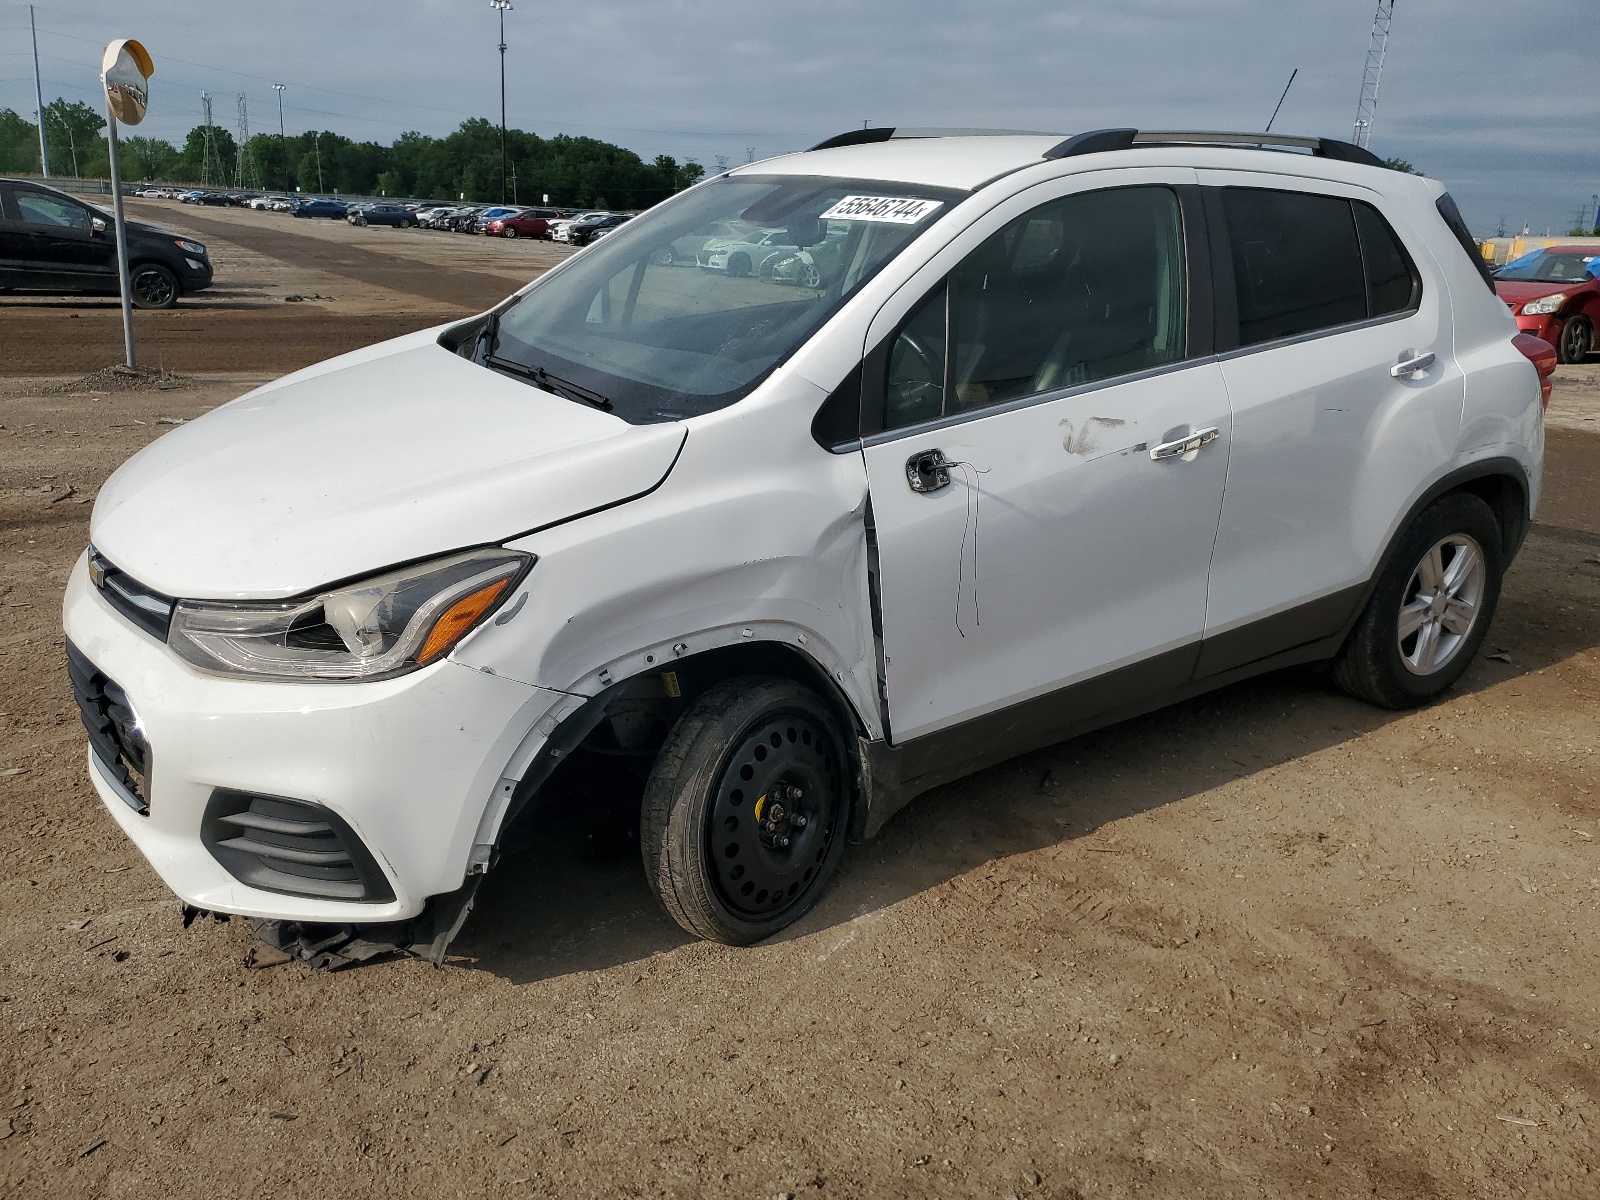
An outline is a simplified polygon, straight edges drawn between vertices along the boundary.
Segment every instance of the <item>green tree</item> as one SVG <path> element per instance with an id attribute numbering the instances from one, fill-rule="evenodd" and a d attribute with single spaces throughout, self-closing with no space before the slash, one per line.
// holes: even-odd
<path id="1" fill-rule="evenodd" d="M 37 173 L 40 169 L 37 125 L 28 122 L 11 109 L 0 109 L 0 173 L 9 174 Z"/>
<path id="2" fill-rule="evenodd" d="M 1418 175 L 1424 174 L 1406 159 L 1396 157 L 1384 159 L 1384 166 L 1392 170 L 1407 174 Z"/>
<path id="3" fill-rule="evenodd" d="M 215 159 L 211 167 L 213 178 L 207 178 L 205 146 L 207 126 L 202 125 L 191 128 L 174 171 L 180 180 L 205 183 L 212 186 L 225 186 L 232 179 L 236 157 L 236 146 L 232 133 L 220 126 L 211 127 L 215 150 Z"/>
<path id="4" fill-rule="evenodd" d="M 105 118 L 87 104 L 57 98 L 45 105 L 44 116 L 46 137 L 50 149 L 52 170 L 55 174 L 94 177 L 90 172 L 108 161 L 108 154 L 101 132 L 106 126 Z M 98 177 L 104 177 L 109 171 L 102 167 Z"/>
<path id="5" fill-rule="evenodd" d="M 124 180 L 135 181 L 169 180 L 175 177 L 176 168 L 181 159 L 180 151 L 164 139 L 137 135 L 130 137 L 119 137 L 119 154 L 121 173 Z"/>

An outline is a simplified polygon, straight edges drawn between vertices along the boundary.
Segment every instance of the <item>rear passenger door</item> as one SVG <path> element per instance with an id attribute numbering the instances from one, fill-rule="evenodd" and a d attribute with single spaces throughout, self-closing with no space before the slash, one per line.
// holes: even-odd
<path id="1" fill-rule="evenodd" d="M 1210 675 L 1338 632 L 1355 610 L 1398 518 L 1455 449 L 1465 390 L 1453 353 L 1450 301 L 1441 275 L 1419 239 L 1384 199 L 1367 190 L 1329 182 L 1201 171 L 1206 196 L 1218 270 L 1219 348 L 1233 416 L 1228 479 L 1211 571 L 1204 648 L 1196 675 Z"/>

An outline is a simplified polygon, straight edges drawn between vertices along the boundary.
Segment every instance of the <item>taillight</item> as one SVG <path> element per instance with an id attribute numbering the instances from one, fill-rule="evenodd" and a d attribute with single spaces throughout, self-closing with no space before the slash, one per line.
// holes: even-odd
<path id="1" fill-rule="evenodd" d="M 1512 339 L 1513 345 L 1532 362 L 1539 377 L 1542 407 L 1547 410 L 1552 393 L 1554 372 L 1558 362 L 1556 349 L 1549 343 L 1530 334 L 1518 332 Z"/>

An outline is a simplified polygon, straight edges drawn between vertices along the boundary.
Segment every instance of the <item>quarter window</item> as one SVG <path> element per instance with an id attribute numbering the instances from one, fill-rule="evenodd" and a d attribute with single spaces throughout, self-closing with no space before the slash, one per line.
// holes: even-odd
<path id="1" fill-rule="evenodd" d="M 908 318 L 888 350 L 885 429 L 889 429 L 1169 364 L 1184 358 L 1186 294 L 1181 215 L 1176 194 L 1167 188 L 1147 187 L 1078 194 L 1051 201 L 1011 221 L 974 250 Z"/>
<path id="2" fill-rule="evenodd" d="M 1368 299 L 1368 315 L 1374 317 L 1414 308 L 1420 287 L 1420 281 L 1409 257 L 1388 223 L 1373 207 L 1363 202 L 1353 203 L 1367 279 Z"/>

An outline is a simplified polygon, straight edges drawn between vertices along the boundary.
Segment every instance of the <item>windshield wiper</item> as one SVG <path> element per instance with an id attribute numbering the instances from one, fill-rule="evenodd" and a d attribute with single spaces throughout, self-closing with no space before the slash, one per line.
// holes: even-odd
<path id="1" fill-rule="evenodd" d="M 528 379 L 553 392 L 566 398 L 588 404 L 603 411 L 612 412 L 614 407 L 611 401 L 602 395 L 554 375 L 540 367 L 532 367 L 489 353 L 484 362 L 492 368 Z"/>

